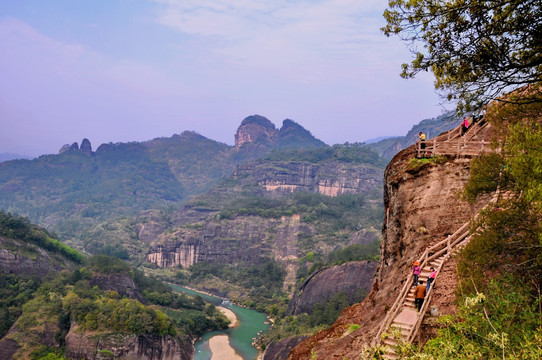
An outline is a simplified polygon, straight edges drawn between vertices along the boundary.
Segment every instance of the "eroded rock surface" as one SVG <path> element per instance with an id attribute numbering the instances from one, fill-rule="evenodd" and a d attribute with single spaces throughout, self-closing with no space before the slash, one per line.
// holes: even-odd
<path id="1" fill-rule="evenodd" d="M 302 313 L 306 313 L 310 314 L 316 304 L 325 302 L 331 299 L 336 293 L 343 292 L 348 296 L 351 304 L 361 299 L 366 294 L 370 291 L 373 281 L 374 274 L 377 264 L 376 262 L 358 261 L 360 262 L 351 262 L 323 269 L 312 274 L 300 287 L 289 304 L 287 314 L 297 315 Z"/>
<path id="2" fill-rule="evenodd" d="M 414 261 L 420 256 L 427 246 L 444 239 L 454 232 L 484 206 L 488 199 L 481 199 L 477 205 L 470 205 L 461 199 L 461 192 L 470 174 L 470 158 L 449 158 L 443 163 L 429 163 L 415 168 L 410 161 L 415 155 L 414 147 L 410 147 L 397 154 L 388 165 L 385 173 L 384 196 L 386 215 L 384 222 L 380 261 L 376 274 L 373 288 L 363 302 L 346 308 L 341 314 L 335 324 L 311 337 L 292 350 L 289 360 L 311 359 L 311 353 L 316 353 L 318 358 L 328 359 L 339 358 L 357 358 L 363 348 L 373 340 L 388 308 L 392 305 L 401 289 Z M 351 323 L 362 325 L 358 329 L 347 336 L 343 336 Z"/>
<path id="3" fill-rule="evenodd" d="M 188 360 L 192 359 L 194 348 L 188 338 L 174 337 L 168 335 L 164 336 L 152 335 L 144 335 L 138 336 L 119 333 L 91 334 L 93 333 L 80 332 L 76 329 L 71 329 L 66 338 L 66 348 L 65 353 L 67 358 L 74 359 L 81 359 L 96 360 L 106 358 L 113 358 L 121 360 Z"/>

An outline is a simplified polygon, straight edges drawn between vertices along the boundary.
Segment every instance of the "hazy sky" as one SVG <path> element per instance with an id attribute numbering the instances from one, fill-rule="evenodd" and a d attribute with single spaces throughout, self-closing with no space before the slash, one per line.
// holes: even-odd
<path id="1" fill-rule="evenodd" d="M 394 38 L 387 38 L 378 30 L 385 24 L 382 14 L 388 2 L 382 0 L 50 0 L 1 0 L 0 8 L 0 151 L 34 156 L 46 153 L 57 153 L 62 145 L 88 138 L 95 150 L 101 143 L 147 140 L 193 130 L 209 138 L 233 145 L 235 130 L 246 116 L 257 114 L 267 117 L 279 128 L 285 118 L 293 119 L 328 144 L 360 141 L 384 135 L 403 135 L 419 120 L 436 116 L 442 112 L 431 74 L 426 74 L 414 80 L 404 80 L 399 77 L 401 63 L 410 61 L 410 55 L 404 43 Z"/>

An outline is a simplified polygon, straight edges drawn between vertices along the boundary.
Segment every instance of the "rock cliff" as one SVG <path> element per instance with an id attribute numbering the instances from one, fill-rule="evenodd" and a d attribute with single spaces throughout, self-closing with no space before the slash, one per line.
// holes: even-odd
<path id="1" fill-rule="evenodd" d="M 286 338 L 274 343 L 268 345 L 262 357 L 263 360 L 282 360 L 287 359 L 289 352 L 296 346 L 301 342 L 308 338 L 308 336 L 296 336 L 292 337 Z"/>
<path id="2" fill-rule="evenodd" d="M 185 337 L 179 337 L 151 335 L 144 335 L 138 336 L 130 334 L 115 333 L 93 334 L 78 331 L 76 327 L 72 327 L 66 337 L 66 342 L 65 357 L 72 359 L 86 359 L 90 360 L 107 359 L 112 358 L 122 360 L 188 360 L 192 359 L 193 353 L 193 347 L 189 339 Z"/>
<path id="3" fill-rule="evenodd" d="M 20 275 L 35 275 L 42 277 L 50 273 L 56 272 L 73 267 L 74 265 L 60 255 L 47 251 L 37 245 L 9 238 L 0 237 L 0 271 Z"/>
<path id="4" fill-rule="evenodd" d="M 370 343 L 376 334 L 388 308 L 392 305 L 411 269 L 411 265 L 424 250 L 428 246 L 443 239 L 454 232 L 482 207 L 488 199 L 482 199 L 477 205 L 471 205 L 461 200 L 461 192 L 469 176 L 470 158 L 448 158 L 441 162 L 416 163 L 411 161 L 415 154 L 414 147 L 410 147 L 397 154 L 392 160 L 385 171 L 384 198 L 386 215 L 383 226 L 383 239 L 381 245 L 381 255 L 372 290 L 362 303 L 346 308 L 341 314 L 336 323 L 329 328 L 318 333 L 297 346 L 290 354 L 289 360 L 311 359 L 311 352 L 323 359 L 342 358 L 357 358 L 362 348 Z M 359 329 L 344 337 L 349 324 L 361 324 Z M 447 290 L 437 284 L 435 288 L 435 295 Z M 486 140 L 490 140 L 488 132 Z"/>
<path id="5" fill-rule="evenodd" d="M 317 193 L 329 196 L 335 196 L 343 194 L 367 194 L 374 189 L 381 187 L 383 174 L 381 170 L 362 164 L 352 164 L 336 161 L 315 164 L 306 162 L 270 161 L 260 161 L 241 165 L 237 168 L 232 177 L 242 186 L 251 183 L 257 183 L 260 188 L 268 192 L 271 196 L 285 192 L 289 193 L 299 191 Z"/>
<path id="6" fill-rule="evenodd" d="M 143 303 L 147 303 L 146 299 L 143 297 L 133 279 L 129 274 L 107 274 L 95 273 L 90 280 L 90 286 L 97 286 L 102 290 L 112 290 L 117 292 L 120 296 L 135 299 Z"/>
<path id="7" fill-rule="evenodd" d="M 271 121 L 264 117 L 259 115 L 253 115 L 244 119 L 238 129 L 235 135 L 235 145 L 237 150 L 244 146 L 250 145 L 255 146 L 262 146 L 264 147 L 272 145 L 278 138 L 279 133 L 275 126 Z"/>
<path id="8" fill-rule="evenodd" d="M 364 262 L 351 262 L 323 269 L 314 273 L 307 279 L 303 283 L 295 293 L 293 299 L 290 301 L 287 312 L 288 315 L 297 315 L 303 313 L 311 313 L 315 305 L 319 303 L 323 303 L 331 299 L 333 295 L 339 292 L 344 292 L 348 297 L 351 304 L 357 301 L 370 291 L 373 282 L 374 272 L 378 263 L 362 261 Z"/>
<path id="9" fill-rule="evenodd" d="M 312 226 L 301 224 L 299 216 L 294 215 L 289 217 L 285 216 L 278 219 L 269 219 L 256 216 L 238 217 L 231 219 L 224 219 L 219 222 L 208 219 L 200 228 L 182 227 L 171 233 L 165 234 L 154 245 L 150 246 L 146 256 L 146 260 L 161 267 L 174 267 L 178 266 L 187 267 L 199 261 L 235 263 L 241 261 L 251 264 L 258 264 L 271 254 L 277 261 L 286 262 L 290 259 L 297 259 L 297 245 L 300 238 L 313 235 L 314 231 Z"/>
<path id="10" fill-rule="evenodd" d="M 325 143 L 317 139 L 307 130 L 292 120 L 288 119 L 284 120 L 281 128 L 277 129 L 273 123 L 265 117 L 258 115 L 253 115 L 244 119 L 238 129 L 235 135 L 235 146 L 237 150 L 259 151 L 272 148 L 310 148 L 326 146 Z"/>

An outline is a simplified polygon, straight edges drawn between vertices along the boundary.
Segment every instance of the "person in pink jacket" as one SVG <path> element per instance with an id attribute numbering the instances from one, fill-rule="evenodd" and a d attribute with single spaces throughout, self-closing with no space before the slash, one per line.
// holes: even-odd
<path id="1" fill-rule="evenodd" d="M 421 269 L 419 265 L 420 265 L 418 261 L 416 261 L 415 260 L 413 269 L 414 279 L 414 286 L 417 286 L 418 284 L 418 278 L 421 272 Z"/>
<path id="2" fill-rule="evenodd" d="M 431 283 L 435 280 L 436 274 L 436 272 L 434 268 L 432 267 L 430 268 L 431 272 L 428 278 L 427 283 L 427 290 L 428 292 L 431 286 Z"/>

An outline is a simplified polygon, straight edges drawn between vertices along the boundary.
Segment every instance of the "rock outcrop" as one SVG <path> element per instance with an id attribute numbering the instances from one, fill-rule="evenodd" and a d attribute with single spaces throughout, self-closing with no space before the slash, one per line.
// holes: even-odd
<path id="1" fill-rule="evenodd" d="M 65 144 L 60 148 L 59 153 L 60 154 L 70 150 L 70 146 L 69 144 Z"/>
<path id="2" fill-rule="evenodd" d="M 130 298 L 135 299 L 143 303 L 147 303 L 146 299 L 142 295 L 139 291 L 132 277 L 128 274 L 107 274 L 95 273 L 90 280 L 90 286 L 98 286 L 102 290 L 111 290 L 116 291 L 119 295 L 123 297 L 125 296 Z"/>
<path id="3" fill-rule="evenodd" d="M 297 346 L 290 354 L 289 360 L 311 359 L 311 353 L 316 353 L 318 358 L 328 359 L 337 358 L 358 358 L 361 350 L 373 340 L 386 313 L 400 291 L 413 263 L 426 247 L 445 238 L 456 230 L 485 205 L 488 199 L 483 199 L 477 204 L 471 205 L 461 200 L 460 196 L 464 185 L 469 177 L 470 165 L 470 158 L 449 158 L 442 163 L 429 163 L 419 166 L 413 166 L 409 159 L 414 158 L 415 150 L 412 146 L 396 155 L 387 167 L 385 174 L 384 197 L 386 212 L 383 228 L 383 235 L 380 260 L 372 290 L 362 303 L 346 308 L 331 327 L 318 333 Z M 361 324 L 359 329 L 346 336 L 345 331 L 351 323 Z M 434 289 L 438 294 L 438 283 Z"/>
<path id="4" fill-rule="evenodd" d="M 235 146 L 237 150 L 244 146 L 251 145 L 257 147 L 267 147 L 272 145 L 278 138 L 279 132 L 271 121 L 264 117 L 259 115 L 253 115 L 244 119 L 238 129 L 235 135 Z"/>
<path id="5" fill-rule="evenodd" d="M 0 237 L 0 271 L 7 273 L 22 275 L 35 275 L 42 277 L 50 273 L 58 272 L 64 269 L 67 269 L 73 266 L 69 261 L 57 254 L 49 252 L 34 244 L 4 237 Z"/>
<path id="6" fill-rule="evenodd" d="M 179 337 L 151 335 L 142 335 L 138 336 L 129 334 L 116 333 L 92 334 L 80 331 L 74 326 L 69 332 L 66 337 L 66 342 L 65 357 L 72 359 L 82 359 L 95 360 L 109 358 L 124 360 L 188 360 L 192 359 L 193 353 L 193 347 L 190 341 L 187 337 Z"/>
<path id="7" fill-rule="evenodd" d="M 71 145 L 67 144 L 64 145 L 60 148 L 59 153 L 60 154 L 64 153 L 68 151 L 73 151 L 80 152 L 88 156 L 92 155 L 92 147 L 90 142 L 87 138 L 83 138 L 82 142 L 80 147 L 77 142 L 72 143 Z"/>
<path id="8" fill-rule="evenodd" d="M 283 360 L 287 359 L 290 351 L 301 342 L 308 338 L 308 336 L 296 336 L 282 339 L 280 341 L 271 343 L 267 346 L 265 351 L 262 357 L 262 360 Z"/>
<path id="9" fill-rule="evenodd" d="M 232 177 L 241 185 L 256 183 L 263 189 L 271 193 L 288 193 L 300 191 L 310 192 L 330 196 L 335 196 L 343 194 L 367 194 L 374 189 L 381 187 L 383 175 L 381 170 L 362 164 L 351 164 L 335 161 L 314 164 L 306 162 L 296 162 L 260 161 L 241 165 L 237 168 Z"/>
<path id="10" fill-rule="evenodd" d="M 92 147 L 90 141 L 86 138 L 84 138 L 81 144 L 80 149 L 81 152 L 86 155 L 89 156 L 92 154 Z"/>
<path id="11" fill-rule="evenodd" d="M 235 146 L 237 150 L 242 149 L 252 151 L 259 151 L 264 149 L 277 148 L 310 148 L 327 146 L 325 143 L 317 139 L 307 130 L 292 120 L 288 119 L 284 120 L 281 128 L 277 129 L 273 123 L 265 117 L 258 115 L 253 115 L 244 119 L 238 129 L 235 135 Z"/>
<path id="12" fill-rule="evenodd" d="M 314 273 L 307 279 L 303 283 L 296 292 L 288 307 L 287 315 L 297 315 L 303 313 L 311 314 L 315 305 L 319 303 L 324 303 L 332 298 L 336 293 L 343 292 L 348 296 L 350 303 L 359 302 L 370 290 L 372 286 L 374 278 L 374 274 L 377 264 L 376 262 L 371 262 L 362 261 L 358 262 L 351 262 L 323 269 Z"/>

